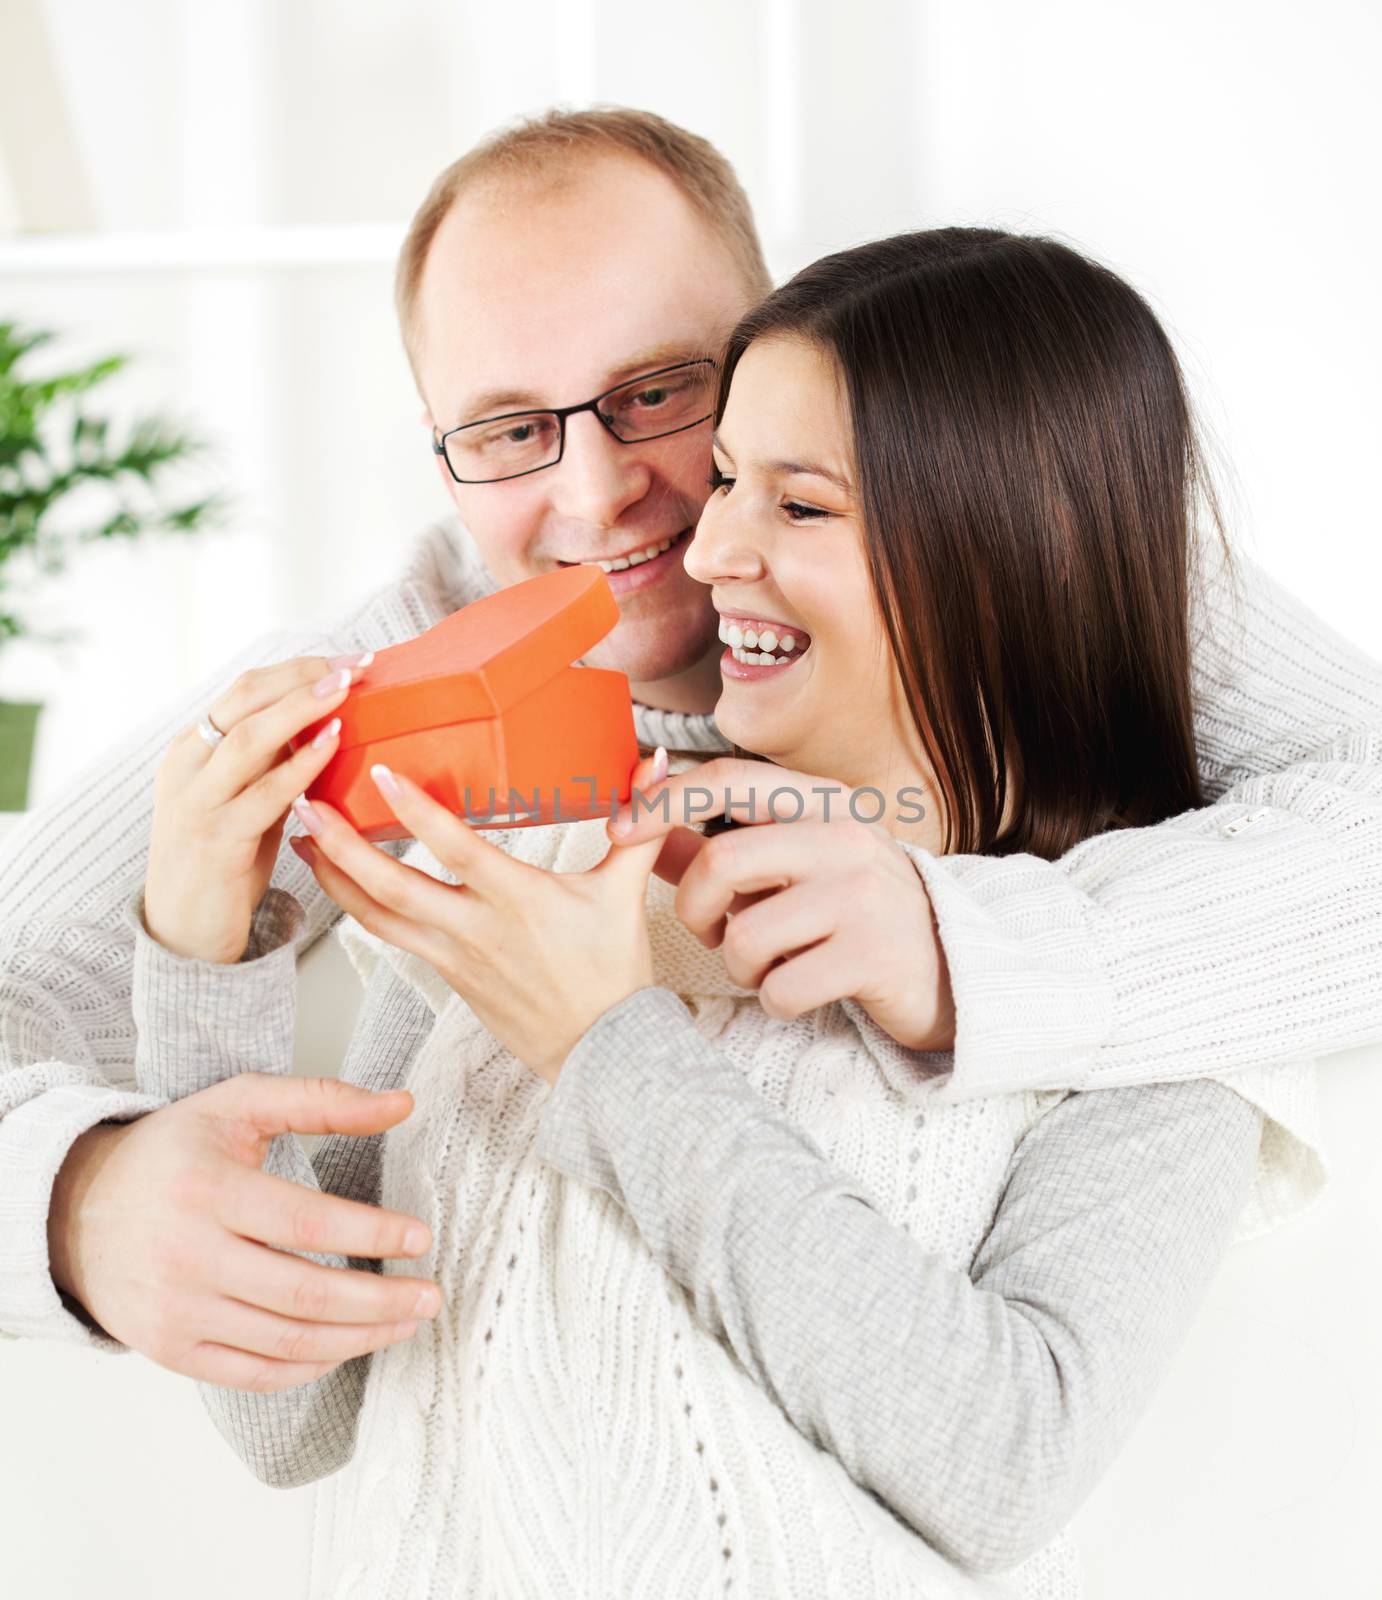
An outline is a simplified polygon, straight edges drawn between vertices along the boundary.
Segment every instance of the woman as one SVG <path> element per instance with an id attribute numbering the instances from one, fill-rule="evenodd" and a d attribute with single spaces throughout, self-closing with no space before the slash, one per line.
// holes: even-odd
<path id="1" fill-rule="evenodd" d="M 1256 1176 L 1272 1184 L 1290 1135 L 1261 1141 L 1270 1085 L 1202 1081 L 1080 1096 L 1057 1090 L 951 1103 L 937 1057 L 901 1049 L 849 1000 L 790 1021 L 769 1016 L 754 991 L 765 967 L 750 903 L 715 903 L 697 842 L 643 837 L 609 850 L 601 823 L 481 837 L 382 768 L 376 779 L 420 844 L 398 862 L 367 846 L 327 805 L 305 809 L 306 854 L 325 891 L 349 912 L 341 933 L 369 986 L 361 1026 L 376 1049 L 406 1018 L 373 1010 L 391 984 L 416 997 L 406 1019 L 415 1114 L 387 1142 L 383 1201 L 431 1222 L 443 1313 L 414 1338 L 370 1357 L 368 1386 L 340 1368 L 314 1393 L 203 1392 L 241 1451 L 311 1456 L 324 1432 L 350 1442 L 325 1593 L 341 1594 L 1076 1594 L 1077 1565 L 1062 1526 L 1124 1437 L 1232 1233 Z M 720 726 L 765 764 L 765 796 L 787 770 L 882 796 L 882 823 L 916 870 L 945 851 L 1060 853 L 1091 832 L 1157 820 L 1199 803 L 1188 691 L 1197 459 L 1175 358 L 1147 306 L 1119 279 L 1060 245 L 983 230 L 938 230 L 850 250 L 806 269 L 740 324 L 722 365 L 713 494 L 685 560 L 726 618 Z M 648 873 L 664 847 L 682 878 L 676 893 Z M 800 947 L 812 944 L 812 905 L 801 902 Z"/>

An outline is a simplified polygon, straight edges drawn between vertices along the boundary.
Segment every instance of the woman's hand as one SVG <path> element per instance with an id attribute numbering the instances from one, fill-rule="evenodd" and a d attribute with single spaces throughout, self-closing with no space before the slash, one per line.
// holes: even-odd
<path id="1" fill-rule="evenodd" d="M 594 1021 L 613 1005 L 654 980 L 645 911 L 646 885 L 663 840 L 658 832 L 635 848 L 611 850 L 601 863 L 585 873 L 553 873 L 514 859 L 402 775 L 377 766 L 371 771 L 399 821 L 459 880 L 454 887 L 388 856 L 363 839 L 335 809 L 319 800 L 296 808 L 314 839 L 290 841 L 312 868 L 325 892 L 369 932 L 424 959 L 468 1002 L 484 1026 L 532 1070 L 553 1084 L 571 1050 Z M 632 781 L 652 785 L 665 773 L 665 751 L 636 768 Z"/>
<path id="2" fill-rule="evenodd" d="M 898 1043 L 916 1050 L 946 1050 L 954 1046 L 955 1015 L 946 963 L 928 894 L 918 871 L 881 822 L 854 820 L 847 787 L 761 761 L 725 757 L 709 761 L 667 779 L 650 810 L 641 804 L 609 827 L 620 850 L 664 837 L 656 872 L 679 887 L 675 907 L 683 922 L 711 948 L 722 944 L 728 975 L 741 987 L 756 988 L 767 1013 L 784 1021 L 841 998 L 852 998 Z M 707 838 L 677 821 L 720 815 L 748 825 Z M 875 806 L 860 804 L 860 814 L 871 816 Z"/>
<path id="3" fill-rule="evenodd" d="M 336 658 L 305 656 L 246 671 L 209 710 L 212 722 L 226 735 L 213 750 L 192 725 L 174 740 L 157 770 L 150 850 L 144 897 L 144 922 L 149 935 L 176 955 L 220 963 L 237 963 L 247 946 L 254 913 L 270 882 L 291 801 L 315 779 L 336 751 L 339 722 L 334 719 L 312 742 L 292 753 L 286 741 L 342 704 L 355 672 L 368 664 L 373 652 Z"/>

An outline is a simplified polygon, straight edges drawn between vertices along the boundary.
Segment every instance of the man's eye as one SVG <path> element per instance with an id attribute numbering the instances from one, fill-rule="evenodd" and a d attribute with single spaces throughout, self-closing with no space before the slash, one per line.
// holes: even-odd
<path id="1" fill-rule="evenodd" d="M 477 429 L 475 436 L 463 435 L 470 447 L 487 451 L 501 451 L 520 448 L 545 439 L 551 432 L 551 424 L 545 419 L 532 417 L 484 430 Z"/>
<path id="2" fill-rule="evenodd" d="M 653 408 L 664 403 L 667 398 L 668 390 L 664 387 L 646 389 L 639 392 L 634 398 L 637 404 L 649 408 Z"/>

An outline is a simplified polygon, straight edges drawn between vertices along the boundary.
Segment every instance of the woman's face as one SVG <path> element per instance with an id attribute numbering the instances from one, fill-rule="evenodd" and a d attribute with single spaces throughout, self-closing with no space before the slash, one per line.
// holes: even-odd
<path id="1" fill-rule="evenodd" d="M 904 706 L 900 684 L 869 579 L 842 375 L 832 355 L 800 339 L 771 335 L 750 345 L 735 370 L 724 414 L 714 438 L 713 491 L 685 555 L 686 572 L 710 586 L 720 620 L 722 695 L 714 712 L 723 735 L 744 748 L 800 771 L 883 789 L 892 812 L 898 786 L 929 782 L 929 771 Z"/>

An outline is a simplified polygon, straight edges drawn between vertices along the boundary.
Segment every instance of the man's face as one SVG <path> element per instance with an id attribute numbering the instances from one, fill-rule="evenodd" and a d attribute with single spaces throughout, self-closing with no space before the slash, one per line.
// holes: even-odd
<path id="1" fill-rule="evenodd" d="M 713 352 L 753 298 L 726 248 L 665 175 L 638 160 L 601 156 L 540 189 L 518 182 L 464 194 L 436 232 L 419 287 L 418 375 L 429 416 L 440 432 L 507 411 L 577 404 L 635 375 Z M 491 574 L 506 585 L 573 563 L 610 560 L 676 540 L 662 555 L 608 575 L 622 615 L 616 628 L 583 658 L 590 664 L 624 671 L 636 685 L 704 680 L 705 710 L 718 692 L 716 616 L 708 589 L 684 572 L 682 555 L 708 494 L 711 422 L 658 440 L 629 444 L 615 440 L 591 412 L 569 418 L 563 458 L 540 472 L 496 483 L 458 484 L 437 456 L 444 481 Z"/>

